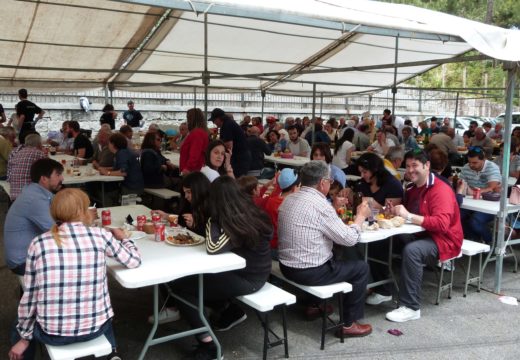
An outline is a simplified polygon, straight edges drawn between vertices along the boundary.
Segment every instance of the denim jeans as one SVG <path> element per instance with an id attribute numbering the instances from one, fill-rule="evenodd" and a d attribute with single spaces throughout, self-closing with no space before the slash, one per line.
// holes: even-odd
<path id="1" fill-rule="evenodd" d="M 470 239 L 477 240 L 481 238 L 485 243 L 489 244 L 492 242 L 493 236 L 489 228 L 488 223 L 494 219 L 495 215 L 478 212 L 464 209 L 461 209 L 461 221 L 463 228 L 465 237 Z"/>

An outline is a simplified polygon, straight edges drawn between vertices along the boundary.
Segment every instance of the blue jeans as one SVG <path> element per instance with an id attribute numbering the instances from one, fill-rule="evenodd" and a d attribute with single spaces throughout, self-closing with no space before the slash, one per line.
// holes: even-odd
<path id="1" fill-rule="evenodd" d="M 465 237 L 470 238 L 476 240 L 482 239 L 485 243 L 489 244 L 492 242 L 493 236 L 489 229 L 488 224 L 490 221 L 494 220 L 495 216 L 491 214 L 489 214 L 463 209 L 461 209 L 461 221 L 463 228 Z"/>

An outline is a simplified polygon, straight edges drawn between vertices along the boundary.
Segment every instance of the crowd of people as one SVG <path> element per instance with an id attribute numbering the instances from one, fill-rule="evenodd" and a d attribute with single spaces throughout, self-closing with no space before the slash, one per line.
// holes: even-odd
<path id="1" fill-rule="evenodd" d="M 217 314 L 211 324 L 218 330 L 228 330 L 245 320 L 247 314 L 232 300 L 237 296 L 256 292 L 269 279 L 272 259 L 277 260 L 285 277 L 302 285 L 325 285 L 342 281 L 352 284 L 352 291 L 344 296 L 343 311 L 344 324 L 337 335 L 357 337 L 370 335 L 372 327 L 363 321 L 365 304 L 375 306 L 392 299 L 393 289 L 389 283 L 366 293 L 370 273 L 375 282 L 388 277 L 388 268 L 379 264 L 343 258 L 337 248 L 352 247 L 360 242 L 363 223 L 377 211 L 404 218 L 408 222 L 425 228 L 421 233 L 397 237 L 394 249 L 402 255 L 398 297 L 399 308 L 386 314 L 388 321 L 402 322 L 420 319 L 422 268 L 459 255 L 463 237 L 491 243 L 490 215 L 459 208 L 463 197 L 478 188 L 481 193 L 501 191 L 501 169 L 491 158 L 503 134 L 499 124 L 487 133 L 476 125 L 468 135 L 466 163 L 454 182 L 451 166 L 460 160 L 454 130 L 447 122 L 439 127 L 434 119 L 428 128 L 421 122 L 419 131 L 407 120 L 400 121 L 387 110 L 377 122 L 368 117 L 334 120 L 287 118 L 283 124 L 270 116 L 264 126 L 262 119 L 246 117 L 240 124 L 222 109 L 215 108 L 208 119 L 218 128 L 218 138 L 209 130 L 203 111 L 195 108 L 187 111 L 185 129 L 168 144 L 181 153 L 178 169 L 161 154 L 167 133 L 151 125 L 139 149 L 135 150 L 132 133 L 142 117 L 130 101 L 124 116 L 127 125 L 114 132 L 114 108 L 108 105 L 101 119 L 101 127 L 93 142 L 81 131 L 78 121 L 65 121 L 59 136 L 50 140 L 53 147 L 91 162 L 101 175 L 121 175 L 124 180 L 105 191 L 119 194 L 142 193 L 144 187 L 173 187 L 183 194 L 178 208 L 179 224 L 206 238 L 206 250 L 209 255 L 232 251 L 247 260 L 245 269 L 204 276 L 205 301 Z M 111 322 L 114 315 L 110 302 L 104 259 L 111 256 L 128 268 L 140 266 L 139 248 L 118 229 L 105 230 L 94 225 L 94 214 L 89 210 L 96 188 L 87 188 L 89 195 L 77 188 L 62 189 L 64 167 L 42 152 L 42 141 L 30 121 L 15 147 L 16 133 L 0 139 L 14 142 L 5 163 L 5 175 L 11 186 L 11 204 L 4 225 L 4 242 L 7 265 L 12 272 L 25 278 L 9 360 L 30 359 L 33 340 L 56 345 L 82 341 L 104 334 L 113 346 L 112 360 L 119 359 Z M 183 302 L 170 303 L 159 313 L 160 323 L 179 319 L 179 313 L 193 329 L 202 326 L 198 313 Z M 287 152 L 310 159 L 300 170 L 287 167 L 277 173 L 264 162 L 264 156 L 275 152 Z M 166 285 L 185 298 L 194 300 L 198 293 L 197 276 L 183 278 Z M 197 335 L 197 358 L 210 359 L 216 357 L 216 347 L 209 333 Z M 517 154 L 520 132 L 510 151 L 510 174 L 518 176 L 520 169 Z M 370 247 L 371 257 L 384 258 L 388 253 L 388 242 L 381 241 Z M 310 319 L 324 310 L 313 299 L 307 299 L 305 313 Z M 348 225 L 337 214 L 349 207 L 356 215 Z M 357 182 L 346 181 L 351 173 L 361 176 Z M 261 186 L 258 180 L 265 176 L 273 179 Z M 354 151 L 363 153 L 356 159 Z M 165 219 L 168 212 L 159 211 Z"/>

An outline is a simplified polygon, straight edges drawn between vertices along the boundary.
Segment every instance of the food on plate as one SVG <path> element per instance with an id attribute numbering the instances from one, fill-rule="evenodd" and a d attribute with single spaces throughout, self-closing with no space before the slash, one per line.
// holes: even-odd
<path id="1" fill-rule="evenodd" d="M 377 220 L 380 220 L 385 219 L 385 214 L 383 213 L 379 213 L 377 216 Z"/>
<path id="2" fill-rule="evenodd" d="M 365 231 L 371 231 L 378 230 L 379 228 L 379 226 L 377 222 L 375 222 L 371 224 L 365 223 L 362 224 L 362 230 Z"/>
<path id="3" fill-rule="evenodd" d="M 394 227 L 394 226 L 391 220 L 385 219 L 383 218 L 379 218 L 377 222 L 378 226 L 382 229 L 389 229 Z"/>
<path id="4" fill-rule="evenodd" d="M 155 232 L 154 224 L 150 221 L 147 221 L 143 226 L 143 231 L 148 234 L 154 234 Z"/>
<path id="5" fill-rule="evenodd" d="M 393 224 L 395 227 L 399 227 L 403 225 L 405 223 L 405 219 L 404 218 L 399 216 L 396 216 L 390 220 Z"/>
<path id="6" fill-rule="evenodd" d="M 182 245 L 188 245 L 193 244 L 197 242 L 198 241 L 189 234 L 185 233 L 186 234 L 169 235 L 167 236 L 167 240 L 172 243 Z"/>

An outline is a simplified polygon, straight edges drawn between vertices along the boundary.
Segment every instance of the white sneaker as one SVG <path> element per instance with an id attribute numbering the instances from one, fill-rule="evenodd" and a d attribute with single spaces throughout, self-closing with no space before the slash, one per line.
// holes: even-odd
<path id="1" fill-rule="evenodd" d="M 387 296 L 383 295 L 373 292 L 367 297 L 365 302 L 366 302 L 367 305 L 378 305 L 384 302 L 390 301 L 392 300 L 392 296 L 391 295 Z"/>
<path id="2" fill-rule="evenodd" d="M 168 307 L 166 308 L 165 308 L 160 312 L 158 316 L 159 320 L 158 322 L 159 324 L 163 324 L 176 321 L 180 319 L 180 315 L 179 310 L 174 307 Z M 154 322 L 154 316 L 152 315 L 148 317 L 148 323 L 153 324 Z"/>
<path id="3" fill-rule="evenodd" d="M 405 321 L 420 319 L 420 310 L 413 310 L 405 306 L 401 306 L 397 309 L 387 313 L 386 315 L 386 319 L 387 319 L 394 322 L 407 322 Z"/>

